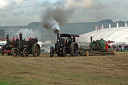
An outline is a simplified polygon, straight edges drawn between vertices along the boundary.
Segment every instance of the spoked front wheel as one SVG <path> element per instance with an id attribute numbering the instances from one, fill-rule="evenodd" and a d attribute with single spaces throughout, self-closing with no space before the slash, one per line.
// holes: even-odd
<path id="1" fill-rule="evenodd" d="M 52 46 L 50 49 L 50 57 L 53 57 L 54 55 L 54 48 Z"/>
<path id="2" fill-rule="evenodd" d="M 26 48 L 23 49 L 23 54 L 22 55 L 23 57 L 27 57 L 28 55 L 28 49 Z"/>

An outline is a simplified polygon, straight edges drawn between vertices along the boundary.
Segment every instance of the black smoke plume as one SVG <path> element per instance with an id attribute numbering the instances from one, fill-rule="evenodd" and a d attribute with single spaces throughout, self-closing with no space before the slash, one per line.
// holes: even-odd
<path id="1" fill-rule="evenodd" d="M 68 21 L 71 16 L 72 11 L 71 10 L 67 10 L 57 7 L 59 8 L 55 8 L 49 7 L 44 11 L 42 21 L 44 29 L 45 28 L 50 29 L 51 27 L 50 23 L 52 19 L 53 19 L 59 23 L 60 27 L 65 23 L 68 22 Z"/>

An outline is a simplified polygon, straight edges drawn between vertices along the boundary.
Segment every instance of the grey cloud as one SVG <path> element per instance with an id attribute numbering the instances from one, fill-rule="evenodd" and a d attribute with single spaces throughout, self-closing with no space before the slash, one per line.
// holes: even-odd
<path id="1" fill-rule="evenodd" d="M 21 25 L 28 24 L 30 22 L 37 21 L 41 21 L 42 18 L 40 17 L 44 15 L 44 13 L 43 13 L 47 7 L 53 7 L 51 8 L 62 7 L 63 9 L 65 2 L 66 4 L 66 0 L 57 0 L 57 2 L 52 4 L 48 1 L 42 1 L 42 3 L 37 3 L 36 0 L 22 0 L 22 3 L 18 4 L 15 3 L 17 2 L 10 2 L 12 3 L 2 9 L 0 9 L 0 21 L 1 21 L 0 25 Z M 87 9 L 81 8 L 75 8 L 73 13 L 71 13 L 72 17 L 71 16 L 68 22 L 72 22 L 93 21 L 97 21 L 108 18 L 115 20 L 113 21 L 122 20 L 127 20 L 128 18 L 127 13 L 128 15 L 127 7 L 128 9 L 128 4 L 127 6 L 128 0 L 92 0 L 94 4 L 93 5 L 93 6 Z M 14 0 L 10 0 L 12 1 Z"/>
<path id="2" fill-rule="evenodd" d="M 128 20 L 128 14 L 127 16 L 128 12 L 127 9 L 128 7 L 127 2 L 128 4 L 128 0 L 123 0 L 125 1 L 119 0 L 115 1 L 109 0 L 93 0 L 95 4 L 94 5 L 94 6 L 88 9 L 77 9 L 75 13 L 72 18 L 74 19 L 69 21 L 72 22 L 72 21 L 75 22 L 90 21 L 98 21 L 104 19 L 113 19 L 114 21 L 125 20 L 125 21 Z"/>
<path id="3" fill-rule="evenodd" d="M 29 1 L 29 4 L 28 1 L 23 1 L 22 3 L 18 5 L 14 2 L 10 4 L 1 10 L 0 11 L 0 18 L 1 22 L 0 25 L 24 25 L 34 21 L 38 21 L 42 19 L 40 19 L 42 8 L 42 6 L 38 3 L 37 3 L 34 1 Z"/>

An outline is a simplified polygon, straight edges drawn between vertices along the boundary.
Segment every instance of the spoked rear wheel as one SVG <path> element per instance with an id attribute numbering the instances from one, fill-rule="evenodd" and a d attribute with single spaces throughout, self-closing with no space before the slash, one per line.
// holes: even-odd
<path id="1" fill-rule="evenodd" d="M 78 48 L 77 44 L 73 42 L 72 44 L 71 42 L 71 56 L 77 56 L 78 54 Z"/>
<path id="2" fill-rule="evenodd" d="M 23 54 L 22 55 L 23 57 L 27 57 L 28 55 L 28 49 L 26 48 L 23 49 Z"/>
<path id="3" fill-rule="evenodd" d="M 40 55 L 40 45 L 36 43 L 32 46 L 32 52 L 34 57 L 36 57 Z"/>
<path id="4" fill-rule="evenodd" d="M 18 52 L 17 48 L 13 48 L 12 51 L 12 53 L 13 57 L 17 57 L 17 52 L 18 54 L 17 50 Z"/>

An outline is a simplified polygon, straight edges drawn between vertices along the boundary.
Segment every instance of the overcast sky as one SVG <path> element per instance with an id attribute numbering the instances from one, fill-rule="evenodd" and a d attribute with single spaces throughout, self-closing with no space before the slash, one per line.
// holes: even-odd
<path id="1" fill-rule="evenodd" d="M 105 19 L 111 19 L 114 21 L 124 20 L 124 21 L 128 20 L 128 9 L 127 11 L 128 5 L 128 0 L 0 0 L 0 26 L 11 25 L 26 25 L 30 23 L 31 22 L 40 22 L 42 19 L 43 13 L 44 13 L 46 8 L 49 7 L 55 8 L 56 7 L 65 7 L 62 9 L 75 9 L 74 12 L 72 12 L 71 16 L 68 22 L 84 22 L 99 21 Z"/>

